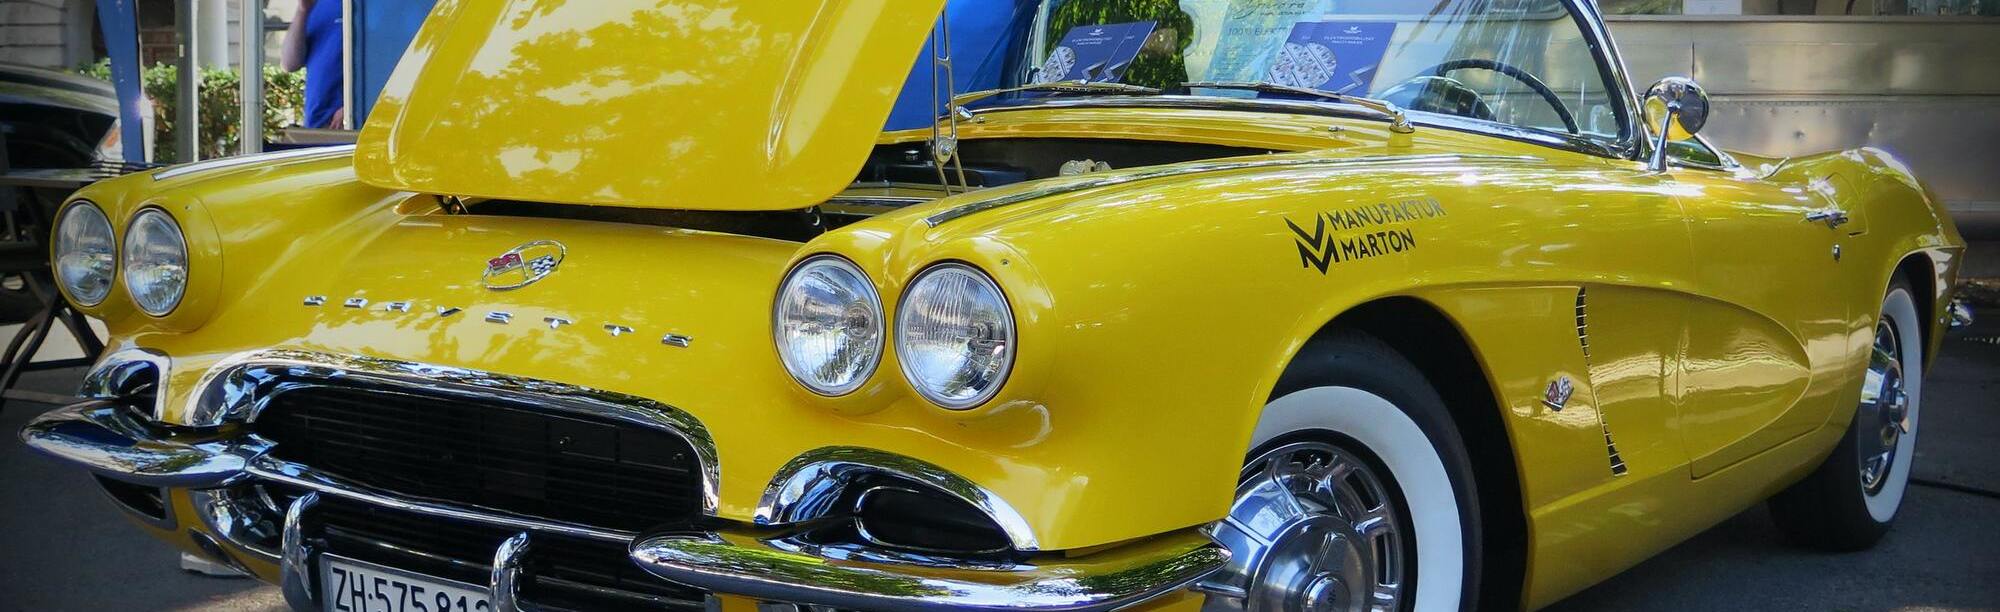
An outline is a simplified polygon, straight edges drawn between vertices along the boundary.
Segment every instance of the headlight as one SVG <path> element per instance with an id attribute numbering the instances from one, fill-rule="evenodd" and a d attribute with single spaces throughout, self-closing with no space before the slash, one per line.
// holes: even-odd
<path id="1" fill-rule="evenodd" d="M 188 277 L 188 252 L 182 230 L 169 214 L 159 209 L 146 209 L 135 216 L 125 235 L 123 265 L 125 285 L 133 300 L 142 311 L 155 316 L 163 316 L 173 311 L 185 293 Z"/>
<path id="2" fill-rule="evenodd" d="M 107 216 L 99 207 L 88 202 L 78 202 L 64 210 L 58 223 L 55 250 L 55 268 L 60 281 L 72 299 L 84 306 L 93 306 L 102 302 L 110 291 L 117 263 L 115 237 Z"/>
<path id="3" fill-rule="evenodd" d="M 948 263 L 935 266 L 920 274 L 904 294 L 897 320 L 898 355 L 905 375 L 918 392 L 932 402 L 949 409 L 967 409 L 985 402 L 1000 388 L 1011 368 L 1015 338 L 1013 316 L 1004 295 L 993 281 L 983 273 L 969 266 Z"/>
<path id="4" fill-rule="evenodd" d="M 882 354 L 884 325 L 879 295 L 864 273 L 847 260 L 829 254 L 807 259 L 790 273 L 780 288 L 774 310 L 774 334 L 781 361 L 795 379 L 816 393 L 832 396 L 842 395 L 857 389 L 875 370 Z"/>

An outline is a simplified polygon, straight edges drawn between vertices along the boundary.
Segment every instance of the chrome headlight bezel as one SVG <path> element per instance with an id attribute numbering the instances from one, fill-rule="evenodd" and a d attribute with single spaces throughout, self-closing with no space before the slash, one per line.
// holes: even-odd
<path id="1" fill-rule="evenodd" d="M 135 306 L 142 312 L 155 317 L 165 317 L 178 308 L 187 296 L 190 277 L 192 256 L 189 249 L 186 231 L 172 214 L 158 207 L 148 207 L 140 210 L 132 216 L 121 243 L 124 247 L 120 260 L 120 269 L 128 295 Z M 152 275 L 139 273 L 144 266 L 158 266 L 160 262 L 138 261 L 134 258 L 149 254 L 151 249 L 141 249 L 139 232 L 151 229 L 163 229 L 172 240 L 163 244 L 177 251 L 181 271 L 177 279 L 169 275 L 164 278 L 172 284 L 171 297 L 161 302 L 150 301 L 144 296 L 152 295 L 151 288 L 138 285 L 154 279 Z M 157 222 L 165 224 L 156 228 L 148 226 Z"/>
<path id="2" fill-rule="evenodd" d="M 62 209 L 58 216 L 53 247 L 53 269 L 57 283 L 65 294 L 79 306 L 93 307 L 104 303 L 116 285 L 121 258 L 119 237 L 106 212 L 94 203 L 86 200 L 79 200 Z M 110 264 L 103 279 L 102 290 L 93 296 L 85 293 L 68 282 L 64 269 L 64 260 L 76 247 L 66 236 L 67 225 L 74 219 L 87 224 L 94 222 L 101 225 L 90 230 L 100 229 L 107 243 Z"/>
<path id="3" fill-rule="evenodd" d="M 916 392 L 926 400 L 942 408 L 958 411 L 974 409 L 988 402 L 1004 388 L 1013 371 L 1018 354 L 1018 326 L 1010 299 L 995 279 L 977 267 L 962 262 L 942 262 L 926 268 L 910 280 L 899 299 L 896 321 L 896 351 L 905 379 Z M 931 387 L 919 374 L 917 352 L 912 350 L 909 335 L 913 314 L 922 310 L 912 307 L 912 301 L 926 282 L 935 282 L 947 275 L 958 276 L 967 279 L 993 298 L 992 306 L 998 314 L 993 321 L 1005 354 L 996 372 L 987 379 L 987 385 L 969 395 Z"/>
<path id="4" fill-rule="evenodd" d="M 839 397 L 853 393 L 872 379 L 883 358 L 887 343 L 887 325 L 881 299 L 876 285 L 861 268 L 845 258 L 831 254 L 820 254 L 803 259 L 789 271 L 779 285 L 773 304 L 771 316 L 771 333 L 781 364 L 795 381 L 815 394 L 828 397 Z M 807 273 L 816 270 L 825 270 L 849 277 L 852 284 L 849 288 L 859 299 L 850 305 L 860 307 L 868 318 L 867 332 L 871 337 L 861 349 L 869 352 L 860 367 L 852 371 L 841 381 L 823 380 L 809 372 L 805 364 L 795 363 L 793 347 L 787 345 L 786 316 L 787 298 L 797 288 L 797 284 Z"/>

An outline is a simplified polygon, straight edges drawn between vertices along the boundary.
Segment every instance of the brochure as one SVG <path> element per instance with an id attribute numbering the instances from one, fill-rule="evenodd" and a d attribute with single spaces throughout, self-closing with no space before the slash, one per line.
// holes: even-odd
<path id="1" fill-rule="evenodd" d="M 1034 80 L 1038 83 L 1067 81 L 1117 82 L 1139 52 L 1156 26 L 1154 21 L 1078 26 L 1069 31 L 1050 54 Z"/>
<path id="2" fill-rule="evenodd" d="M 1271 63 L 1268 80 L 1274 83 L 1340 93 L 1367 94 L 1397 24 L 1389 22 L 1358 22 L 1326 21 L 1297 23 Z"/>

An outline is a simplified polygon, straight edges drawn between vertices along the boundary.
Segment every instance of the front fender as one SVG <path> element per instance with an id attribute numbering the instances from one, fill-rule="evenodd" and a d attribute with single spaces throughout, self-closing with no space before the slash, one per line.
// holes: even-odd
<path id="1" fill-rule="evenodd" d="M 1007 460 L 1060 476 L 1014 487 L 1025 471 L 1011 470 L 988 483 L 1027 515 L 1044 541 L 1063 546 L 1115 541 L 1213 520 L 1225 512 L 1257 418 L 1276 380 L 1304 342 L 1343 311 L 1386 296 L 1430 297 L 1453 290 L 1530 285 L 1572 285 L 1583 280 L 1648 287 L 1691 287 L 1684 264 L 1689 242 L 1669 195 L 1641 175 L 1582 156 L 1561 159 L 1414 156 L 1404 159 L 1188 173 L 1072 191 L 931 221 L 971 198 L 955 198 L 878 217 L 808 244 L 800 253 L 837 252 L 865 265 L 892 308 L 909 278 L 936 261 L 967 261 L 995 275 L 1013 302 L 1021 330 L 1015 375 L 986 407 L 949 413 L 893 388 L 890 400 L 852 416 L 863 421 L 913 413 L 937 424 L 932 433 L 954 444 L 1009 440 L 999 451 Z M 1573 351 L 1576 338 L 1552 337 Z"/>

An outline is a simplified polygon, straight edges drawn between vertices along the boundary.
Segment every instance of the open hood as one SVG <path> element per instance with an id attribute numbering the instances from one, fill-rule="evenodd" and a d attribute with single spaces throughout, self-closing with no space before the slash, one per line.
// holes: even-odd
<path id="1" fill-rule="evenodd" d="M 580 204 L 708 210 L 776 210 L 812 207 L 852 182 L 869 153 L 944 0 L 675 0 L 442 0 L 394 72 L 360 135 L 354 164 L 360 180 L 379 187 L 441 194 Z"/>

